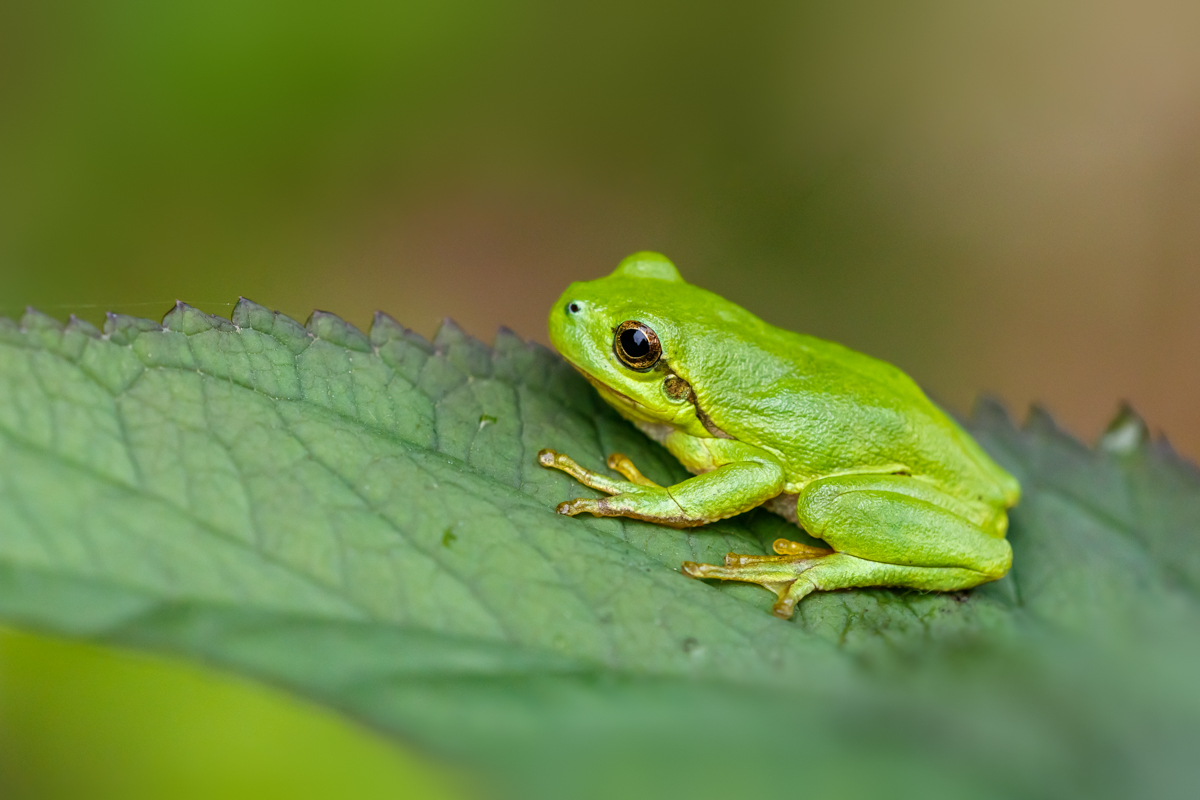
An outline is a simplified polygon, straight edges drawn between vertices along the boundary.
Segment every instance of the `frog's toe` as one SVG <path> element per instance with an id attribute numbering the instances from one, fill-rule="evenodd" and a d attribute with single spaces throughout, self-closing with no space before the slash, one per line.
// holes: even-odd
<path id="1" fill-rule="evenodd" d="M 780 538 L 774 541 L 772 546 L 775 553 L 781 555 L 791 555 L 807 557 L 811 557 L 828 555 L 834 552 L 832 549 L 815 547 L 802 543 Z"/>
<path id="2" fill-rule="evenodd" d="M 629 458 L 619 453 L 611 453 L 607 459 L 607 466 L 620 474 L 632 483 L 642 486 L 660 488 L 658 484 L 644 476 Z"/>
<path id="3" fill-rule="evenodd" d="M 550 449 L 541 449 L 538 454 L 538 462 L 544 467 L 561 471 L 571 476 L 583 485 L 611 495 L 617 494 L 628 489 L 631 485 L 624 481 L 619 481 L 588 469 L 580 465 L 568 456 Z M 564 504 L 559 506 L 559 513 L 568 513 L 562 510 Z"/>
<path id="4" fill-rule="evenodd" d="M 683 561 L 680 571 L 692 578 L 703 579 L 733 580 L 756 583 L 770 589 L 778 594 L 788 585 L 796 579 L 796 575 L 783 564 L 760 564 L 738 563 L 735 559 L 752 559 L 765 557 L 742 556 L 731 554 L 727 557 L 725 566 Z"/>
<path id="5" fill-rule="evenodd" d="M 685 562 L 680 566 L 683 573 L 693 578 L 704 579 L 732 580 L 757 584 L 772 592 L 779 598 L 775 613 L 786 618 L 790 616 L 796 602 L 808 592 L 803 593 L 781 608 L 792 594 L 791 590 L 805 572 L 813 567 L 826 555 L 832 552 L 811 548 L 806 548 L 815 554 L 762 556 L 731 553 L 726 556 L 724 565 L 715 565 Z"/>
<path id="6" fill-rule="evenodd" d="M 783 619 L 790 619 L 794 612 L 796 605 L 805 597 L 817 589 L 816 583 L 805 576 L 800 576 L 782 592 L 778 594 L 778 599 L 771 610 L 774 615 Z"/>
<path id="7" fill-rule="evenodd" d="M 598 501 L 585 498 L 578 498 L 560 503 L 556 507 L 556 513 L 572 517 L 582 513 L 590 513 L 596 515 L 600 515 L 600 510 Z"/>

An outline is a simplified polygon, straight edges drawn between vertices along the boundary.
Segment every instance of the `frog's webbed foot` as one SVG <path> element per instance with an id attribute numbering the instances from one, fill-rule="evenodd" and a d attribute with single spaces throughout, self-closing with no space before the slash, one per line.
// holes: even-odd
<path id="1" fill-rule="evenodd" d="M 608 466 L 629 480 L 619 480 L 583 467 L 566 455 L 544 448 L 538 455 L 539 463 L 544 467 L 561 470 L 574 478 L 581 484 L 613 496 L 620 495 L 635 497 L 648 488 L 662 491 L 662 487 L 642 475 L 628 458 L 618 453 L 611 454 L 607 460 Z M 619 516 L 623 513 L 607 499 L 576 498 L 559 504 L 556 509 L 558 513 L 574 517 L 581 513 L 589 513 L 599 516 Z"/>
<path id="2" fill-rule="evenodd" d="M 693 578 L 731 580 L 757 584 L 773 592 L 779 598 L 772 612 L 784 619 L 790 618 L 798 601 L 816 587 L 808 588 L 807 582 L 797 583 L 802 574 L 818 564 L 822 559 L 834 554 L 833 550 L 814 547 L 784 539 L 774 541 L 773 548 L 778 555 L 770 556 L 759 556 L 731 553 L 727 555 L 723 566 L 685 562 L 681 566 L 683 573 Z M 798 586 L 802 587 L 800 591 L 793 590 Z"/>

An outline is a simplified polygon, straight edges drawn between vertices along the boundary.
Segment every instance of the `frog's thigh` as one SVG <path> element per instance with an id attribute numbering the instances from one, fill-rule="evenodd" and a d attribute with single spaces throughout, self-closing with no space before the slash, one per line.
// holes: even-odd
<path id="1" fill-rule="evenodd" d="M 972 585 L 1004 576 L 1011 564 L 1011 549 L 1006 540 L 948 509 L 961 505 L 955 499 L 939 492 L 936 488 L 907 476 L 845 476 L 822 479 L 811 484 L 798 496 L 797 513 L 801 525 L 813 535 L 825 540 L 836 552 L 878 564 L 968 571 L 979 575 Z M 892 585 L 944 590 L 943 577 L 904 572 L 886 583 L 856 583 L 850 585 Z"/>
<path id="2" fill-rule="evenodd" d="M 999 577 L 968 568 L 911 566 L 871 561 L 842 553 L 835 553 L 821 559 L 819 563 L 805 571 L 780 594 L 772 612 L 785 619 L 791 616 L 797 603 L 812 592 L 871 587 L 905 587 L 931 591 L 954 591 L 970 588 Z"/>

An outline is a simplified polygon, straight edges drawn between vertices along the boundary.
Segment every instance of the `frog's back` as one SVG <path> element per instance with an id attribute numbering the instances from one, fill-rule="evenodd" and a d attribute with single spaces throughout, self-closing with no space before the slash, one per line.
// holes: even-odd
<path id="1" fill-rule="evenodd" d="M 745 325 L 726 335 L 719 356 L 694 370 L 697 402 L 720 428 L 733 437 L 783 454 L 790 484 L 798 487 L 818 477 L 857 473 L 904 473 L 928 479 L 961 498 L 1001 507 L 1014 505 L 1020 491 L 1015 479 L 997 465 L 959 425 L 929 399 L 910 377 L 894 366 L 832 342 L 775 328 L 744 312 L 755 324 L 752 330 Z"/>

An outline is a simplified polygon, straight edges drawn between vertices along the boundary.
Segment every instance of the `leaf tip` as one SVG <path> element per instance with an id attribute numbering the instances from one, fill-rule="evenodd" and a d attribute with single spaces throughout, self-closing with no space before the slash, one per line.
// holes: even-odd
<path id="1" fill-rule="evenodd" d="M 313 340 L 312 334 L 300 323 L 286 315 L 259 304 L 243 296 L 235 306 L 231 318 L 233 323 L 238 329 L 254 331 L 271 337 L 285 346 L 294 354 L 299 354 L 308 348 Z"/>
<path id="2" fill-rule="evenodd" d="M 390 315 L 377 309 L 373 315 L 371 324 L 368 334 L 372 343 L 378 345 L 404 337 L 405 327 Z"/>
<path id="3" fill-rule="evenodd" d="M 1035 403 L 1030 405 L 1023 425 L 1023 429 L 1030 432 L 1043 433 L 1058 435 L 1062 433 L 1057 423 L 1049 412 L 1041 405 Z"/>
<path id="4" fill-rule="evenodd" d="M 433 344 L 438 348 L 443 350 L 454 345 L 467 345 L 473 348 L 489 349 L 482 342 L 464 330 L 456 321 L 449 317 L 444 317 L 433 339 Z"/>
<path id="5" fill-rule="evenodd" d="M 1149 440 L 1149 429 L 1143 418 L 1132 408 L 1128 402 L 1122 401 L 1116 414 L 1098 441 L 1098 448 L 1106 452 L 1122 456 L 1131 454 L 1143 449 Z"/>
<path id="6" fill-rule="evenodd" d="M 20 330 L 27 332 L 35 331 L 54 332 L 62 332 L 64 325 L 57 320 L 31 306 L 27 306 L 25 313 L 20 322 Z"/>
<path id="7" fill-rule="evenodd" d="M 985 394 L 978 396 L 971 411 L 970 418 L 976 426 L 998 427 L 1012 429 L 1016 427 L 1006 406 L 997 396 L 989 394 Z"/>
<path id="8" fill-rule="evenodd" d="M 231 332 L 235 330 L 234 322 L 219 317 L 207 314 L 197 308 L 177 299 L 175 306 L 164 317 L 162 321 L 162 328 L 169 331 L 181 333 L 190 336 L 214 329 Z"/>
<path id="9" fill-rule="evenodd" d="M 492 371 L 492 349 L 462 329 L 453 319 L 445 317 L 433 340 L 433 344 L 437 351 L 446 355 L 449 361 L 466 374 L 477 377 L 488 376 Z"/>
<path id="10" fill-rule="evenodd" d="M 522 348 L 528 349 L 533 343 L 526 340 L 513 330 L 507 326 L 501 324 L 498 328 L 493 341 L 492 349 L 498 351 Z"/>
<path id="11" fill-rule="evenodd" d="M 231 319 L 235 326 L 239 328 L 254 328 L 253 319 L 255 315 L 264 312 L 271 313 L 266 309 L 243 296 L 239 296 L 238 300 L 231 314 Z"/>
<path id="12" fill-rule="evenodd" d="M 364 352 L 370 352 L 372 348 L 370 341 L 364 333 L 348 322 L 333 313 L 318 310 L 314 310 L 304 326 L 314 338 L 349 349 Z"/>
<path id="13" fill-rule="evenodd" d="M 100 329 L 91 323 L 78 317 L 74 314 L 71 314 L 65 330 L 80 333 L 90 338 L 99 339 L 103 335 Z"/>
<path id="14" fill-rule="evenodd" d="M 103 331 L 103 336 L 114 344 L 127 345 L 132 344 L 133 340 L 142 333 L 149 332 L 159 332 L 163 330 L 163 326 L 151 320 L 116 313 L 109 311 L 106 315 Z"/>
<path id="15" fill-rule="evenodd" d="M 469 336 L 451 317 L 447 316 L 442 319 L 434 339 L 436 345 L 440 339 L 447 339 L 454 340 L 466 338 Z"/>

